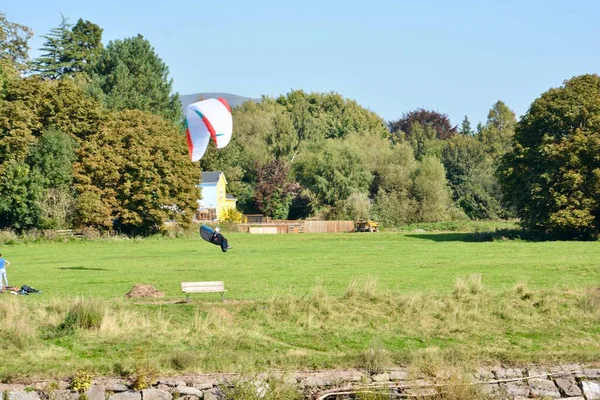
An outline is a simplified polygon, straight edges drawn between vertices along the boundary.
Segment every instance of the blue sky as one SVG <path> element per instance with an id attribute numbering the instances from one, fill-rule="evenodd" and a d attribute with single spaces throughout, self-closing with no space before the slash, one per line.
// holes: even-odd
<path id="1" fill-rule="evenodd" d="M 474 125 L 479 121 L 485 122 L 488 110 L 498 100 L 502 100 L 520 116 L 525 113 L 533 100 L 549 88 L 561 85 L 564 80 L 583 73 L 600 73 L 600 1 L 553 1 L 533 0 L 473 1 L 331 0 L 292 2 L 264 0 L 195 1 L 83 0 L 9 0 L 0 7 L 9 20 L 27 25 L 34 30 L 31 55 L 35 57 L 46 33 L 60 23 L 60 12 L 74 23 L 80 16 L 104 28 L 103 42 L 143 34 L 169 67 L 175 90 L 181 94 L 218 91 L 252 97 L 275 96 L 297 88 L 307 91 L 334 91 L 354 100 L 388 120 L 399 118 L 403 112 L 422 107 L 446 113 L 458 125 L 466 114 Z"/>

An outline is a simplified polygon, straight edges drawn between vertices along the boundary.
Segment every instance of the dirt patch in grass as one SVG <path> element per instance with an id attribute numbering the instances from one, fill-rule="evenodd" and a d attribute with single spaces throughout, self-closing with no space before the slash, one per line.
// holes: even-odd
<path id="1" fill-rule="evenodd" d="M 131 291 L 126 294 L 125 297 L 130 298 L 153 298 L 164 297 L 165 295 L 164 293 L 159 291 L 151 285 L 137 284 L 131 289 Z"/>

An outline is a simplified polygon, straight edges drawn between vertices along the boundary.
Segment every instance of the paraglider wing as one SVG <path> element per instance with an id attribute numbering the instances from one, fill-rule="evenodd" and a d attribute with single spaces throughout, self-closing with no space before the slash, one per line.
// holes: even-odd
<path id="1" fill-rule="evenodd" d="M 218 149 L 224 148 L 231 140 L 233 126 L 231 110 L 226 100 L 222 98 L 217 99 L 209 99 L 191 104 L 187 107 L 186 114 L 186 134 L 191 161 L 196 161 L 200 160 L 206 151 L 210 139 L 212 139 Z"/>
<path id="2" fill-rule="evenodd" d="M 212 243 L 212 239 L 214 231 L 209 227 L 204 225 L 203 224 L 200 228 L 200 236 L 205 240 Z"/>

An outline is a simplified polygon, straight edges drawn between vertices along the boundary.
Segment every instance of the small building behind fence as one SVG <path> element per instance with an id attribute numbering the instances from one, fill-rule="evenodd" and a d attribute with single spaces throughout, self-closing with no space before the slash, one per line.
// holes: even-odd
<path id="1" fill-rule="evenodd" d="M 211 171 L 209 172 L 202 172 L 202 182 L 197 187 L 201 189 L 201 197 L 198 201 L 198 209 L 196 215 L 196 219 L 202 221 L 220 221 L 227 210 L 236 208 L 237 199 L 227 192 L 227 181 L 222 171 Z"/>

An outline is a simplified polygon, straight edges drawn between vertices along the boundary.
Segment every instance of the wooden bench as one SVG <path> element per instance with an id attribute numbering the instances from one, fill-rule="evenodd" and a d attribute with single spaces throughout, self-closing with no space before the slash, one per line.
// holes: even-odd
<path id="1" fill-rule="evenodd" d="M 213 281 L 211 282 L 182 282 L 181 285 L 182 292 L 186 293 L 186 302 L 189 302 L 189 295 L 193 293 L 221 293 L 221 300 L 224 301 L 224 293 L 228 291 L 224 289 L 224 282 L 220 281 Z"/>

